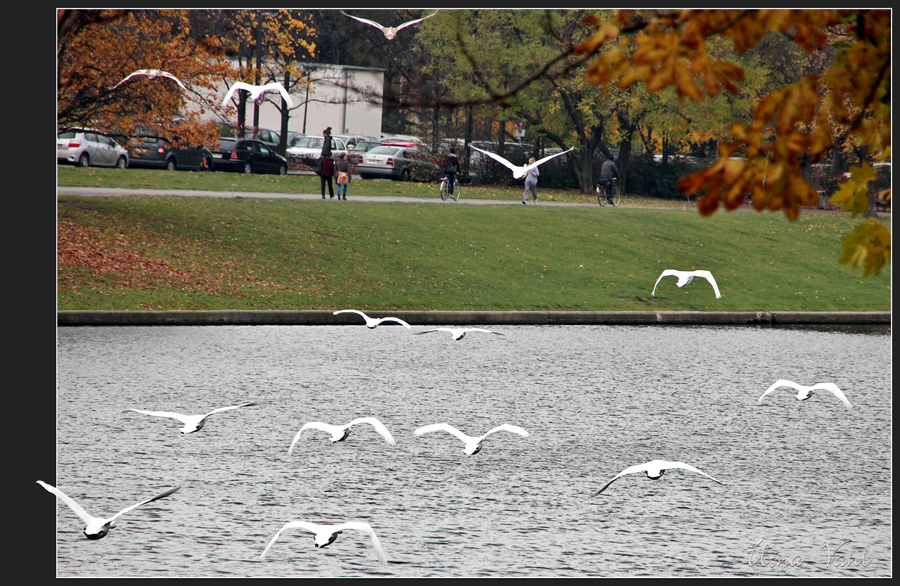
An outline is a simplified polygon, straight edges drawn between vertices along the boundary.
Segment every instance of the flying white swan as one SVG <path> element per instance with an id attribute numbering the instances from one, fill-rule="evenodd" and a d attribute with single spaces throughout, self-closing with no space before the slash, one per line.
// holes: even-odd
<path id="1" fill-rule="evenodd" d="M 676 276 L 678 280 L 677 285 L 679 288 L 691 283 L 695 276 L 704 278 L 712 285 L 716 298 L 720 298 L 721 295 L 716 282 L 710 271 L 705 270 L 683 271 L 667 269 L 663 271 L 654 286 L 651 296 L 655 296 L 655 289 L 661 279 L 666 276 Z"/>
<path id="2" fill-rule="evenodd" d="M 511 170 L 515 179 L 520 179 L 524 177 L 528 170 L 535 168 L 549 160 L 567 153 L 574 149 L 574 147 L 562 152 L 547 156 L 533 163 L 520 166 L 515 165 L 506 159 L 495 153 L 483 150 L 469 144 L 469 148 L 476 150 L 494 159 Z"/>
<path id="3" fill-rule="evenodd" d="M 346 16 L 379 29 L 383 32 L 387 40 L 392 40 L 400 30 L 407 27 L 418 23 L 437 14 L 438 10 L 431 14 L 431 15 L 404 23 L 396 27 L 386 27 L 376 22 L 369 20 L 353 16 L 341 11 Z"/>
<path id="4" fill-rule="evenodd" d="M 354 425 L 360 423 L 366 423 L 372 425 L 375 429 L 389 444 L 394 445 L 396 442 L 388 429 L 377 419 L 373 417 L 364 417 L 355 419 L 349 423 L 341 426 L 332 425 L 322 422 L 308 422 L 304 424 L 295 436 L 288 450 L 290 456 L 295 445 L 300 438 L 303 431 L 307 429 L 316 429 L 331 434 L 331 438 L 332 444 L 346 439 L 350 433 L 350 428 Z"/>
<path id="5" fill-rule="evenodd" d="M 666 469 L 681 468 L 706 476 L 719 484 L 724 484 L 711 476 L 690 465 L 681 462 L 671 461 L 654 460 L 643 464 L 628 467 L 618 474 L 596 493 L 592 496 L 596 496 L 605 491 L 614 481 L 623 476 L 628 474 L 640 472 L 645 472 L 648 478 L 653 480 L 657 480 L 662 477 Z"/>
<path id="6" fill-rule="evenodd" d="M 104 519 L 90 515 L 74 500 L 57 488 L 38 480 L 37 483 L 63 501 L 86 525 L 82 532 L 88 539 L 97 540 L 106 536 L 110 529 L 116 526 L 115 520 L 122 515 L 138 507 L 170 495 L 177 491 L 180 487 L 173 488 L 151 498 L 141 501 L 122 510 L 111 517 Z"/>
<path id="7" fill-rule="evenodd" d="M 332 525 L 323 525 L 302 521 L 293 521 L 285 524 L 275 535 L 267 545 L 261 556 L 265 558 L 269 550 L 284 530 L 298 528 L 315 534 L 314 543 L 316 548 L 324 548 L 336 540 L 337 536 L 347 529 L 363 531 L 369 534 L 380 565 L 384 567 L 387 563 L 387 558 L 375 532 L 369 524 L 364 522 L 348 522 Z"/>
<path id="8" fill-rule="evenodd" d="M 155 411 L 147 411 L 135 409 L 128 409 L 135 412 L 156 416 L 174 418 L 185 424 L 180 430 L 182 434 L 186 434 L 198 431 L 203 427 L 207 418 L 211 415 L 220 412 L 247 406 L 257 405 L 251 401 L 243 404 L 215 409 L 208 413 L 201 415 L 187 415 L 175 412 Z"/>
<path id="9" fill-rule="evenodd" d="M 348 309 L 346 310 L 341 310 L 333 312 L 333 315 L 337 315 L 343 313 L 354 313 L 363 317 L 366 323 L 365 324 L 367 328 L 372 329 L 385 322 L 395 322 L 411 330 L 411 325 L 399 318 L 395 317 L 373 318 L 370 317 L 361 311 L 353 309 Z"/>
<path id="10" fill-rule="evenodd" d="M 413 332 L 414 334 L 419 335 L 439 331 L 445 331 L 451 333 L 454 340 L 460 340 L 465 336 L 467 332 L 481 332 L 490 333 L 498 335 L 504 335 L 503 333 L 480 328 L 458 328 L 440 327 L 426 330 Z"/>
<path id="11" fill-rule="evenodd" d="M 851 408 L 851 404 L 845 395 L 837 385 L 829 382 L 819 383 L 809 386 L 804 386 L 788 380 L 780 379 L 771 385 L 758 399 L 758 403 L 761 403 L 763 398 L 772 391 L 780 387 L 786 386 L 791 387 L 798 391 L 795 399 L 802 401 L 809 399 L 813 395 L 813 390 L 820 389 L 827 390 L 831 392 L 849 408 Z"/>
<path id="12" fill-rule="evenodd" d="M 509 424 L 503 424 L 492 429 L 480 437 L 475 437 L 469 436 L 452 426 L 446 423 L 438 423 L 424 426 L 415 430 L 414 434 L 418 436 L 437 431 L 444 431 L 453 435 L 464 442 L 464 452 L 468 455 L 476 455 L 482 448 L 482 443 L 489 435 L 498 431 L 508 431 L 526 437 L 529 435 L 527 431 L 521 427 Z"/>
<path id="13" fill-rule="evenodd" d="M 115 89 L 133 77 L 139 75 L 145 75 L 151 79 L 155 79 L 158 76 L 169 78 L 177 82 L 182 89 L 187 90 L 183 83 L 175 76 L 173 74 L 157 69 L 141 69 L 132 73 L 110 89 Z"/>
<path id="14" fill-rule="evenodd" d="M 232 96 L 235 91 L 243 89 L 250 92 L 251 98 L 257 102 L 257 104 L 261 104 L 264 98 L 264 94 L 269 91 L 279 91 L 291 109 L 294 106 L 289 94 L 281 84 L 277 82 L 272 82 L 264 85 L 258 86 L 238 81 L 233 84 L 223 100 L 223 106 L 227 104 L 228 99 Z"/>

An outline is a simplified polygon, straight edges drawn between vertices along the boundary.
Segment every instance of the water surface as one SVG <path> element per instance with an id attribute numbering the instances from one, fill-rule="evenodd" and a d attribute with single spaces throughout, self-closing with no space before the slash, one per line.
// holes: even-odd
<path id="1" fill-rule="evenodd" d="M 459 342 L 440 332 L 417 336 L 398 326 L 226 326 L 75 327 L 58 329 L 57 483 L 94 515 L 108 515 L 172 486 L 183 485 L 178 493 L 125 514 L 106 538 L 89 542 L 76 515 L 58 501 L 57 576 L 195 577 L 384 576 L 412 577 L 763 576 L 887 576 L 891 574 L 891 361 L 889 328 L 794 329 L 739 327 L 491 326 L 506 336 L 471 333 Z M 315 549 L 312 534 L 286 530 L 264 561 L 259 557 L 274 533 L 292 519 L 326 523 L 361 520 L 374 526 L 391 562 L 379 569 L 367 535 L 348 530 L 326 549 Z M 368 426 L 357 426 L 346 441 L 332 445 L 326 433 L 305 431 L 290 457 L 286 450 L 305 421 L 344 423 L 361 416 L 376 416 L 391 430 L 398 444 L 390 447 Z M 501 432 L 488 437 L 480 454 L 465 456 L 462 442 L 445 433 L 413 436 L 416 427 L 445 421 L 474 436 L 504 422 L 526 428 L 529 438 Z M 637 474 L 622 477 L 600 496 L 590 496 L 625 467 L 655 459 L 686 461 L 723 482 L 675 469 L 655 482 Z M 250 400 L 259 405 L 212 415 L 200 432 L 182 436 L 178 421 L 130 412 L 129 408 L 200 413 Z M 849 410 L 827 392 L 800 403 L 786 387 L 756 401 L 780 377 L 804 384 L 832 381 L 842 388 L 854 407 Z"/>

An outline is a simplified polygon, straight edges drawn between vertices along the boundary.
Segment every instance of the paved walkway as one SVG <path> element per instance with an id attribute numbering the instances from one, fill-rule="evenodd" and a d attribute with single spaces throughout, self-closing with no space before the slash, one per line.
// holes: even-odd
<path id="1" fill-rule="evenodd" d="M 320 194 L 277 193 L 261 192 L 225 192 L 196 190 L 156 189 L 133 189 L 57 186 L 57 196 L 71 195 L 82 196 L 102 196 L 107 197 L 133 195 L 171 195 L 193 197 L 252 198 L 298 199 L 313 200 L 322 199 Z M 455 204 L 486 205 L 521 205 L 521 200 L 468 199 L 464 197 L 457 201 L 443 201 L 436 192 L 433 198 L 394 196 L 371 196 L 350 194 L 347 201 L 383 202 L 430 203 L 451 205 Z M 590 206 L 590 203 L 543 202 L 539 200 L 538 206 Z M 595 202 L 592 207 L 598 207 Z"/>
<path id="2" fill-rule="evenodd" d="M 134 195 L 144 195 L 233 198 L 258 198 L 316 200 L 321 199 L 321 194 L 210 191 L 198 190 L 119 188 L 77 187 L 57 186 L 57 196 L 71 195 L 76 196 L 97 196 L 108 197 Z M 351 194 L 346 201 L 377 202 L 433 203 L 449 205 L 459 204 L 478 205 L 521 205 L 521 200 L 469 199 L 463 198 L 457 201 L 442 201 L 436 192 L 435 197 L 371 196 Z M 543 201 L 539 199 L 537 206 L 590 207 L 598 207 L 597 202 L 559 202 Z M 621 208 L 672 210 L 683 210 L 684 206 L 633 206 L 622 204 Z M 804 208 L 803 213 L 850 214 L 839 210 L 832 210 Z M 741 210 L 754 211 L 750 205 L 744 205 Z M 535 205 L 529 202 L 529 206 Z"/>

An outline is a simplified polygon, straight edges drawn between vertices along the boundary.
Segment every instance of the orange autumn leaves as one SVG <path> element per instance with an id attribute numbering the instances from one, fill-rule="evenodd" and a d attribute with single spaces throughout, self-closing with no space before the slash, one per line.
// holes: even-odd
<path id="1" fill-rule="evenodd" d="M 718 161 L 708 168 L 682 178 L 678 187 L 686 195 L 701 195 L 697 205 L 701 214 L 710 215 L 722 204 L 729 210 L 738 208 L 750 197 L 755 210 L 782 210 L 792 221 L 798 218 L 801 206 L 815 206 L 819 195 L 802 176 L 803 167 L 820 160 L 837 144 L 864 147 L 875 156 L 890 157 L 890 11 L 886 10 L 726 10 L 618 11 L 608 20 L 592 17 L 586 21 L 597 26 L 598 31 L 575 48 L 575 53 L 597 54 L 586 73 L 589 82 L 604 85 L 615 82 L 622 90 L 641 82 L 649 92 L 659 92 L 671 86 L 679 98 L 701 100 L 723 92 L 738 94 L 744 73 L 741 67 L 709 55 L 707 40 L 717 36 L 731 41 L 738 54 L 750 50 L 768 32 L 786 35 L 807 53 L 828 48 L 836 55 L 822 75 L 809 75 L 759 98 L 749 122 L 733 122 L 727 131 L 733 139 L 720 142 Z M 890 232 L 876 221 L 861 227 L 859 237 L 845 239 L 845 256 L 866 265 L 865 275 L 876 274 L 890 257 Z M 854 173 L 847 190 L 857 195 L 853 209 L 858 211 L 865 200 L 869 175 Z"/>

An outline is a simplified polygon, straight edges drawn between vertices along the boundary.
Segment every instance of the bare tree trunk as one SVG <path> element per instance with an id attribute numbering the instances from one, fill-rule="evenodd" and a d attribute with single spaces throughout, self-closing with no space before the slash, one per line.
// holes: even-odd
<path id="1" fill-rule="evenodd" d="M 627 173 L 630 162 L 632 144 L 632 132 L 627 132 L 621 141 L 619 147 L 619 155 L 616 164 L 619 173 L 618 186 L 620 193 L 625 194 Z"/>
<path id="2" fill-rule="evenodd" d="M 290 109 L 284 96 L 282 96 L 280 109 L 281 113 L 280 138 L 278 147 L 276 148 L 276 152 L 281 156 L 286 157 L 288 126 L 290 115 Z M 290 88 L 290 73 L 286 70 L 284 80 L 284 88 Z"/>

